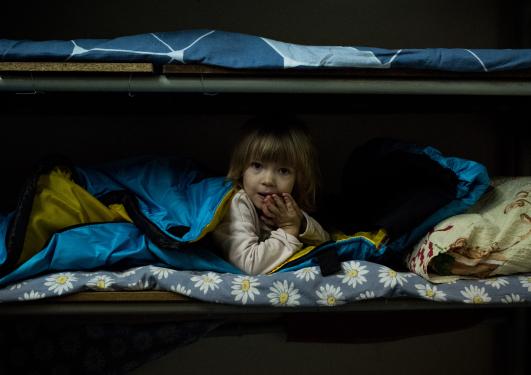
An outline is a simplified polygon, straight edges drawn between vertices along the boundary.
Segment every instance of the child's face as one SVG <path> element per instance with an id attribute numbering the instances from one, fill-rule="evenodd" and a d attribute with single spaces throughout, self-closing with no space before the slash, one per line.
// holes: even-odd
<path id="1" fill-rule="evenodd" d="M 243 177 L 243 188 L 250 198 L 257 209 L 262 210 L 263 201 L 267 195 L 283 193 L 291 193 L 295 183 L 295 169 L 290 166 L 273 162 L 252 161 L 244 172 Z"/>

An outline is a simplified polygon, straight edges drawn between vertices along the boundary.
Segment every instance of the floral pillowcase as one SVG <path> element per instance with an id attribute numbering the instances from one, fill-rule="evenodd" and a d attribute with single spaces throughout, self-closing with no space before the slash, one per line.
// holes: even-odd
<path id="1" fill-rule="evenodd" d="M 407 260 L 408 269 L 433 282 L 446 282 L 461 278 L 481 278 L 525 272 L 531 272 L 531 177 L 518 177 L 505 180 L 497 184 L 474 206 L 466 213 L 451 217 L 439 223 L 420 241 L 416 245 Z"/>

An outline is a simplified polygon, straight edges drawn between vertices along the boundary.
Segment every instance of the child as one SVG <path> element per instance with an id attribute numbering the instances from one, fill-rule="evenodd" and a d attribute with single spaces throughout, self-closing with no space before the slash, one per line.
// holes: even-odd
<path id="1" fill-rule="evenodd" d="M 233 152 L 227 177 L 233 180 L 238 191 L 233 198 L 228 212 L 213 233 L 214 240 L 220 245 L 226 258 L 237 267 L 249 274 L 265 274 L 285 261 L 302 248 L 304 244 L 315 245 L 328 240 L 329 236 L 317 222 L 305 212 L 314 209 L 318 174 L 316 155 L 307 129 L 296 120 L 282 120 L 269 118 L 257 118 L 248 123 L 240 140 Z"/>

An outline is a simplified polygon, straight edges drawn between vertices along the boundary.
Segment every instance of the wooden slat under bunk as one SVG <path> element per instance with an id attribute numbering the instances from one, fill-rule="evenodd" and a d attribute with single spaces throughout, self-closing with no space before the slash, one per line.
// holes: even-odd
<path id="1" fill-rule="evenodd" d="M 400 69 L 373 69 L 351 68 L 325 68 L 317 69 L 313 68 L 303 69 L 233 69 L 204 65 L 172 65 L 162 65 L 162 73 L 167 75 L 186 76 L 195 76 L 199 75 L 210 76 L 244 77 L 247 76 L 280 76 L 303 77 L 312 76 L 316 77 L 323 76 L 329 77 L 362 78 L 394 78 L 398 79 L 402 78 L 409 79 L 419 78 L 464 79 L 513 79 L 531 80 L 531 70 L 497 71 L 499 72 L 457 72 L 428 70 Z"/>
<path id="2" fill-rule="evenodd" d="M 149 302 L 191 301 L 191 298 L 176 293 L 164 291 L 122 291 L 118 292 L 114 291 L 108 292 L 102 291 L 100 292 L 82 292 L 73 294 L 55 299 L 65 303 L 74 302 L 142 302 L 151 301 Z"/>
<path id="3" fill-rule="evenodd" d="M 235 318 L 244 318 L 253 319 L 259 317 L 270 319 L 278 316 L 305 313 L 337 313 L 390 312 L 405 311 L 416 312 L 424 314 L 428 311 L 458 311 L 473 310 L 476 314 L 480 311 L 510 311 L 516 308 L 529 309 L 530 304 L 524 303 L 519 305 L 503 304 L 485 304 L 443 303 L 410 298 L 380 299 L 357 301 L 334 307 L 286 307 L 224 304 L 201 301 L 165 291 L 117 291 L 115 292 L 83 292 L 65 296 L 32 301 L 4 303 L 0 306 L 0 317 L 4 319 L 25 316 L 55 317 L 59 316 L 96 317 L 106 316 L 110 319 L 123 316 L 140 318 L 145 320 L 163 317 L 192 319 Z"/>
<path id="4" fill-rule="evenodd" d="M 154 73 L 153 63 L 122 63 L 78 62 L 0 62 L 0 72 L 40 72 L 44 73 L 48 72 L 53 73 L 61 72 L 70 73 L 80 73 L 84 72 L 97 73 Z"/>
<path id="5" fill-rule="evenodd" d="M 358 68 L 292 69 L 233 69 L 204 65 L 172 65 L 162 65 L 161 73 L 166 75 L 187 76 L 203 75 L 208 76 L 297 76 L 312 76 L 374 78 L 416 78 L 491 79 L 514 79 L 531 80 L 531 70 L 470 73 L 424 70 L 402 69 L 362 69 Z M 154 73 L 156 69 L 152 63 L 99 62 L 32 62 L 23 61 L 19 62 L 0 62 L 0 72 L 51 72 L 80 73 L 84 72 L 101 73 Z"/>

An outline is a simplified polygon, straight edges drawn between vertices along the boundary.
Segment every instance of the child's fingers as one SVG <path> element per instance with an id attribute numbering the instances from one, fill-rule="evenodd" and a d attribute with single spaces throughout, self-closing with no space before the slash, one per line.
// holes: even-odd
<path id="1" fill-rule="evenodd" d="M 273 197 L 275 203 L 278 209 L 281 210 L 285 209 L 285 203 L 284 199 L 280 196 L 275 194 Z"/>
<path id="2" fill-rule="evenodd" d="M 261 220 L 267 225 L 271 227 L 275 227 L 276 226 L 275 222 L 271 219 L 265 216 L 261 216 Z"/>
<path id="3" fill-rule="evenodd" d="M 285 203 L 288 209 L 298 211 L 300 210 L 294 198 L 288 193 L 284 193 L 283 196 Z"/>
<path id="4" fill-rule="evenodd" d="M 286 204 L 289 203 L 294 203 L 294 200 L 292 196 L 288 193 L 283 193 L 282 198 L 283 196 L 284 201 Z"/>
<path id="5" fill-rule="evenodd" d="M 269 206 L 265 201 L 262 208 L 262 210 L 263 214 L 268 217 L 270 218 L 275 216 L 271 211 L 269 208 Z"/>
<path id="6" fill-rule="evenodd" d="M 264 215 L 268 216 L 268 217 L 272 215 L 268 208 L 268 204 L 266 200 L 265 199 L 262 205 L 262 211 L 264 214 Z"/>
<path id="7" fill-rule="evenodd" d="M 275 194 L 269 196 L 270 201 L 276 205 L 277 207 L 281 207 L 284 203 L 284 202 L 281 195 Z"/>
<path id="8" fill-rule="evenodd" d="M 276 201 L 272 200 L 268 200 L 263 203 L 265 203 L 264 206 L 272 215 L 270 216 L 276 216 L 280 213 L 279 209 L 276 204 Z"/>
<path id="9" fill-rule="evenodd" d="M 288 193 L 284 193 L 284 195 L 283 196 L 288 199 L 295 204 L 296 204 L 296 202 L 292 195 Z"/>
<path id="10" fill-rule="evenodd" d="M 289 212 L 295 211 L 294 205 L 291 199 L 285 197 L 285 199 L 284 197 L 286 204 L 285 202 L 286 207 Z"/>
<path id="11" fill-rule="evenodd" d="M 272 201 L 270 197 L 271 196 L 266 196 L 263 201 L 263 207 L 270 207 L 272 205 Z"/>

